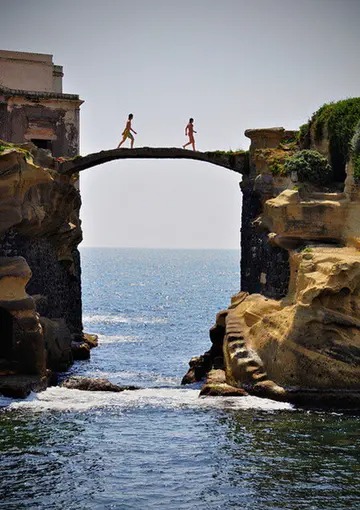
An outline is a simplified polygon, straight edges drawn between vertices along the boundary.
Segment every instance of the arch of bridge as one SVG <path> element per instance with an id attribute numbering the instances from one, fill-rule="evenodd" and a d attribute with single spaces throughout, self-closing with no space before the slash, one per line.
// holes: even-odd
<path id="1" fill-rule="evenodd" d="M 162 148 L 142 147 L 133 149 L 125 148 L 106 150 L 84 156 L 79 156 L 72 159 L 59 162 L 58 172 L 62 174 L 70 175 L 101 164 L 115 160 L 124 159 L 189 159 L 207 162 L 236 172 L 240 174 L 244 174 L 246 170 L 247 152 L 224 152 L 220 151 L 204 152 L 187 150 L 180 148 Z"/>

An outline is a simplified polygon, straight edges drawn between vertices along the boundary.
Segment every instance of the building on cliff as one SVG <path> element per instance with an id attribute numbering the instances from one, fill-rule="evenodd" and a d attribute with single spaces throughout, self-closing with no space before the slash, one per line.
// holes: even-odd
<path id="1" fill-rule="evenodd" d="M 62 90 L 63 66 L 53 65 L 53 55 L 0 50 L 0 139 L 10 142 L 17 143 L 33 142 L 37 147 L 50 150 L 53 156 L 75 157 L 79 152 L 79 117 L 80 107 L 83 102 L 77 94 L 64 94 Z"/>

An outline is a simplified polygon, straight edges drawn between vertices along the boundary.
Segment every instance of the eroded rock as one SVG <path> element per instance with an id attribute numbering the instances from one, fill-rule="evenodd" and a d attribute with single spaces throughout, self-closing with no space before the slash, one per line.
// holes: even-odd
<path id="1" fill-rule="evenodd" d="M 335 181 L 322 188 L 307 182 L 298 183 L 295 176 L 281 175 L 283 159 L 299 150 L 299 139 L 292 136 L 290 144 L 282 128 L 246 131 L 246 135 L 251 138 L 249 174 L 244 176 L 241 186 L 243 192 L 241 282 L 244 291 L 233 297 L 231 304 L 223 316 L 224 324 L 217 320 L 210 333 L 212 344 L 210 351 L 214 348 L 213 336 L 219 332 L 215 348 L 223 353 L 226 383 L 255 395 L 312 407 L 360 408 L 360 193 L 359 178 L 355 175 L 355 154 L 343 154 L 332 169 L 338 180 L 346 173 L 345 183 Z M 335 147 L 329 154 L 329 133 L 325 126 L 322 133 L 324 140 L 315 140 L 312 131 L 307 139 L 307 149 L 318 149 L 333 163 Z M 215 365 L 215 357 L 210 357 L 211 366 L 207 373 L 208 379 Z M 206 380 L 203 390 L 207 394 L 211 391 Z"/>
<path id="2" fill-rule="evenodd" d="M 71 343 L 71 347 L 72 355 L 74 360 L 85 360 L 90 358 L 90 347 L 86 342 L 82 341 L 72 341 Z"/>
<path id="3" fill-rule="evenodd" d="M 0 376 L 0 393 L 6 397 L 17 398 L 25 398 L 32 392 L 36 392 L 40 391 L 45 390 L 48 385 L 48 375 L 41 376 L 33 375 L 24 374 L 26 375 L 14 374 L 10 375 L 4 375 Z"/>
<path id="4" fill-rule="evenodd" d="M 100 391 L 121 392 L 127 390 L 135 390 L 140 388 L 133 386 L 121 386 L 111 383 L 109 380 L 101 378 L 93 378 L 74 376 L 63 381 L 60 385 L 70 389 L 74 389 L 88 391 Z"/>
<path id="5" fill-rule="evenodd" d="M 40 321 L 43 329 L 47 359 L 47 367 L 52 370 L 57 371 L 65 371 L 73 363 L 73 357 L 71 345 L 72 337 L 69 328 L 67 327 L 64 319 L 49 319 L 45 317 L 41 317 Z"/>
<path id="6" fill-rule="evenodd" d="M 226 378 L 225 371 L 220 369 L 213 369 L 208 372 L 205 384 L 203 386 L 200 392 L 200 396 L 228 396 L 235 397 L 247 396 L 248 394 L 245 389 L 233 386 L 227 383 Z"/>
<path id="7" fill-rule="evenodd" d="M 60 176 L 55 169 L 56 163 L 49 153 L 39 150 L 32 144 L 24 144 L 18 147 L 1 143 L 0 173 L 0 319 L 2 334 L 0 345 L 0 363 L 3 367 L 0 371 L 0 391 L 7 391 L 4 377 L 19 376 L 23 387 L 33 387 L 33 376 L 44 377 L 47 369 L 64 370 L 72 363 L 71 339 L 75 336 L 82 340 L 80 262 L 77 246 L 81 240 L 81 232 L 79 216 L 80 200 L 75 177 Z M 90 338 L 83 351 L 88 350 L 88 345 L 94 343 L 94 339 Z M 29 375 L 29 385 L 24 382 Z M 25 394 L 28 389 L 17 392 Z"/>

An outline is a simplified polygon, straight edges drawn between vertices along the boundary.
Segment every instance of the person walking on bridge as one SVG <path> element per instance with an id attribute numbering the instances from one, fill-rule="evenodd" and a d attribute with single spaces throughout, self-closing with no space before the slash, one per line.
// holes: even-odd
<path id="1" fill-rule="evenodd" d="M 194 119 L 192 118 L 190 118 L 188 124 L 186 125 L 185 132 L 185 136 L 188 136 L 189 138 L 189 142 L 184 145 L 183 146 L 184 149 L 189 145 L 191 144 L 194 151 L 195 151 L 195 144 L 194 133 L 196 133 L 196 132 L 193 125 Z"/>
<path id="2" fill-rule="evenodd" d="M 134 137 L 131 132 L 132 132 L 136 134 L 138 133 L 132 129 L 131 122 L 133 118 L 133 114 L 130 113 L 128 116 L 128 120 L 127 120 L 125 128 L 122 134 L 123 137 L 119 144 L 117 148 L 120 148 L 128 137 L 131 141 L 131 148 L 133 148 L 134 142 Z"/>

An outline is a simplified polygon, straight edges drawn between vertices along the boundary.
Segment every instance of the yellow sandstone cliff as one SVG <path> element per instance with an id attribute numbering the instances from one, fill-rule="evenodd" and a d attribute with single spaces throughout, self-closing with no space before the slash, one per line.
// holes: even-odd
<path id="1" fill-rule="evenodd" d="M 303 148 L 281 128 L 247 131 L 252 143 L 250 149 L 250 174 L 242 183 L 245 199 L 257 202 L 244 227 L 244 208 L 243 217 L 242 256 L 246 262 L 242 269 L 242 282 L 244 290 L 232 298 L 229 308 L 219 313 L 210 334 L 212 346 L 202 357 L 191 359 L 190 368 L 182 383 L 188 383 L 206 377 L 202 395 L 231 394 L 229 388 L 234 387 L 251 394 L 308 406 L 326 406 L 346 408 L 360 408 L 360 197 L 359 174 L 359 154 L 354 150 L 341 160 L 338 154 L 331 154 L 331 141 L 328 129 L 324 129 L 323 138 L 315 138 L 315 120 L 310 125 L 307 150 L 320 149 L 330 164 L 324 163 L 325 170 L 331 172 L 333 181 L 320 185 L 300 180 L 296 172 L 286 173 L 283 168 L 288 152 L 292 156 Z M 360 99 L 355 100 L 358 122 L 360 119 Z M 309 176 L 315 175 L 311 167 Z M 360 140 L 360 123 L 357 128 Z M 311 159 L 319 157 L 311 153 Z"/>
<path id="2" fill-rule="evenodd" d="M 80 264 L 77 247 L 82 237 L 79 218 L 80 198 L 75 179 L 61 175 L 56 171 L 57 161 L 31 144 L 20 146 L 1 143 L 0 166 L 0 392 L 7 395 L 24 396 L 32 390 L 46 387 L 50 373 L 48 369 L 63 370 L 72 363 L 76 351 L 83 343 L 81 312 Z M 83 351 L 89 352 L 89 346 L 83 346 Z"/>

